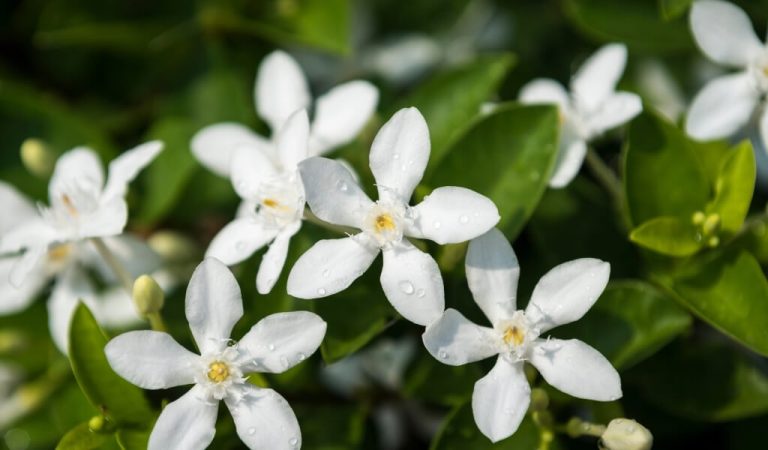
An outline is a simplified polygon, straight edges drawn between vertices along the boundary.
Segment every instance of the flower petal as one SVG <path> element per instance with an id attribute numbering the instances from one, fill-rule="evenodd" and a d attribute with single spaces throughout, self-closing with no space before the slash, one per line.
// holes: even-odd
<path id="1" fill-rule="evenodd" d="M 480 431 L 494 443 L 506 438 L 515 433 L 526 414 L 530 401 L 530 387 L 524 373 L 522 362 L 511 363 L 502 357 L 499 357 L 494 367 L 487 375 L 476 382 L 474 388 L 472 398 L 472 407 L 475 421 Z"/>
<path id="2" fill-rule="evenodd" d="M 49 198 L 51 202 L 58 201 L 65 192 L 76 186 L 95 192 L 101 191 L 104 183 L 104 174 L 102 164 L 99 158 L 93 150 L 85 147 L 79 147 L 62 154 L 58 159 L 48 186 L 49 192 Z"/>
<path id="3" fill-rule="evenodd" d="M 35 269 L 43 265 L 41 262 L 47 252 L 47 243 L 40 243 L 42 244 L 29 247 L 27 249 L 24 253 L 16 262 L 9 275 L 9 280 L 12 286 L 19 288 L 24 285 L 31 274 L 37 270 Z"/>
<path id="4" fill-rule="evenodd" d="M 377 134 L 373 142 L 369 159 L 370 166 L 377 184 L 380 199 L 388 198 L 394 195 L 404 202 L 408 203 L 414 189 L 421 179 L 428 162 L 430 151 L 430 139 L 428 127 L 424 118 L 415 107 L 400 109 L 390 120 L 383 125 Z"/>
<path id="5" fill-rule="evenodd" d="M 301 362 L 314 353 L 320 345 L 325 335 L 327 324 L 316 314 L 306 311 L 292 311 L 272 314 L 259 321 L 239 342 L 239 348 L 245 349 L 254 361 L 254 371 L 260 372 L 281 373 Z"/>
<path id="6" fill-rule="evenodd" d="M 306 199 L 313 213 L 321 219 L 329 223 L 360 228 L 366 213 L 372 207 L 373 203 L 362 190 L 354 179 L 352 173 L 339 162 L 321 157 L 313 157 L 304 161 L 298 166 L 306 194 Z"/>
<path id="7" fill-rule="evenodd" d="M 602 401 L 612 401 L 622 397 L 621 384 L 619 374 L 605 357 L 592 347 L 579 340 L 541 339 L 534 342 L 530 357 L 530 361 L 549 384 L 570 395 L 584 399 Z"/>
<path id="8" fill-rule="evenodd" d="M 0 215 L 0 234 L 4 234 L 13 228 L 26 222 L 36 219 L 39 216 L 37 210 L 31 200 L 30 200 L 13 186 L 7 183 L 0 181 L 0 204 L 3 208 L 4 214 Z"/>
<path id="9" fill-rule="evenodd" d="M 434 358 L 445 364 L 457 366 L 485 359 L 499 353 L 496 333 L 492 328 L 484 327 L 472 323 L 456 310 L 450 308 L 445 310 L 441 317 L 428 326 L 422 336 L 425 347 Z"/>
<path id="10" fill-rule="evenodd" d="M 88 307 L 92 306 L 95 291 L 93 285 L 82 270 L 73 265 L 69 267 L 59 274 L 56 280 L 47 304 L 49 328 L 53 342 L 64 355 L 68 354 L 69 336 L 70 323 L 75 309 L 79 301 L 83 301 Z"/>
<path id="11" fill-rule="evenodd" d="M 259 67 L 255 89 L 255 99 L 257 111 L 262 118 L 269 124 L 273 132 L 279 129 L 291 114 L 301 109 L 309 107 L 310 101 L 310 95 L 307 82 L 301 69 L 294 59 L 286 53 L 278 50 L 273 52 L 266 56 Z"/>
<path id="12" fill-rule="evenodd" d="M 116 236 L 104 238 L 103 242 L 113 255 L 134 278 L 144 274 L 149 274 L 160 268 L 162 264 L 162 258 L 143 241 L 136 236 L 127 233 Z M 78 254 L 78 258 L 84 263 L 98 271 L 99 275 L 109 282 L 118 282 L 114 272 L 92 244 L 82 244 L 80 248 L 86 250 Z"/>
<path id="13" fill-rule="evenodd" d="M 128 184 L 137 176 L 139 172 L 154 160 L 163 148 L 164 144 L 159 141 L 151 141 L 140 145 L 123 153 L 109 163 L 107 180 L 102 195 L 102 201 L 108 201 L 115 197 L 124 197 L 126 193 Z"/>
<path id="14" fill-rule="evenodd" d="M 38 217 L 21 223 L 13 228 L 0 235 L 0 254 L 11 253 L 27 248 L 35 246 L 44 246 L 57 240 L 61 237 L 56 229 L 53 228 L 49 223 Z"/>
<path id="15" fill-rule="evenodd" d="M 741 8 L 729 2 L 704 0 L 695 2 L 691 8 L 690 23 L 692 33 L 697 44 L 706 56 L 717 63 L 730 66 L 745 67 L 762 52 L 763 46 L 756 34 L 748 16 Z"/>
<path id="16" fill-rule="evenodd" d="M 277 132 L 275 139 L 277 150 L 277 155 L 284 171 L 294 171 L 300 162 L 308 157 L 309 133 L 309 120 L 305 109 L 302 109 L 290 115 L 284 124 Z"/>
<path id="17" fill-rule="evenodd" d="M 465 271 L 468 284 L 474 299 L 485 315 L 494 326 L 500 321 L 511 318 L 516 309 L 516 292 L 518 284 L 520 270 L 517 258 L 507 238 L 498 229 L 494 228 L 483 235 L 470 241 L 467 252 L 465 264 Z"/>
<path id="18" fill-rule="evenodd" d="M 164 389 L 194 383 L 195 367 L 200 361 L 200 356 L 189 351 L 176 342 L 169 333 L 147 330 L 125 332 L 110 340 L 104 350 L 108 361 L 113 370 L 122 377 L 134 384 L 144 389 Z"/>
<path id="19" fill-rule="evenodd" d="M 235 149 L 231 157 L 230 175 L 233 187 L 240 197 L 246 200 L 259 200 L 259 194 L 262 183 L 277 175 L 277 170 L 272 160 L 267 152 L 261 147 L 250 145 L 239 145 Z"/>
<path id="20" fill-rule="evenodd" d="M 562 188 L 568 185 L 579 172 L 581 168 L 587 152 L 587 146 L 585 141 L 576 137 L 563 136 L 560 146 L 554 171 L 549 182 L 549 186 L 553 188 Z"/>
<path id="21" fill-rule="evenodd" d="M 139 314 L 130 295 L 125 291 L 124 287 L 117 285 L 94 294 L 94 300 L 92 305 L 89 305 L 98 323 L 107 328 L 112 328 L 123 329 L 141 324 L 144 320 Z M 158 282 L 163 288 L 162 279 L 158 279 Z"/>
<path id="22" fill-rule="evenodd" d="M 241 124 L 233 123 L 218 123 L 203 128 L 194 135 L 191 141 L 191 147 L 193 155 L 202 165 L 216 174 L 223 177 L 230 177 L 231 160 L 236 148 L 243 146 L 257 149 L 268 154 L 271 143 Z"/>
<path id="23" fill-rule="evenodd" d="M 234 265 L 246 259 L 259 249 L 275 238 L 278 232 L 275 228 L 267 227 L 260 221 L 253 218 L 240 218 L 232 221 L 219 231 L 210 244 L 206 252 L 206 257 L 213 257 L 228 265 Z"/>
<path id="24" fill-rule="evenodd" d="M 618 92 L 610 94 L 606 100 L 600 105 L 599 109 L 587 118 L 587 126 L 593 135 L 599 135 L 606 131 L 621 125 L 629 121 L 642 112 L 642 102 L 639 96 L 635 94 L 627 92 Z"/>
<path id="25" fill-rule="evenodd" d="M 257 273 L 256 282 L 257 289 L 260 294 L 269 294 L 280 275 L 284 266 L 289 246 L 290 239 L 298 232 L 303 222 L 299 220 L 280 231 L 270 245 L 263 257 Z"/>
<path id="26" fill-rule="evenodd" d="M 312 125 L 310 145 L 310 151 L 312 155 L 321 155 L 334 148 L 347 143 L 355 137 L 369 120 L 375 111 L 379 96 L 377 87 L 366 81 L 354 80 L 337 86 L 318 98 L 315 107 L 315 117 Z"/>
<path id="27" fill-rule="evenodd" d="M 46 284 L 48 280 L 42 264 L 33 269 L 26 277 L 23 283 L 18 288 L 11 284 L 10 279 L 10 275 L 13 269 L 19 262 L 22 256 L 10 256 L 0 258 L 0 315 L 6 315 L 18 312 L 29 306 Z"/>
<path id="28" fill-rule="evenodd" d="M 747 124 L 759 101 L 760 94 L 754 87 L 751 79 L 752 75 L 746 72 L 739 72 L 714 79 L 705 85 L 694 98 L 687 115 L 686 124 L 686 132 L 695 139 L 706 140 L 724 138 L 736 133 L 741 127 Z"/>
<path id="29" fill-rule="evenodd" d="M 567 93 L 563 86 L 555 80 L 547 79 L 534 79 L 522 87 L 518 96 L 520 102 L 527 104 L 554 104 L 563 108 L 568 107 L 570 101 Z"/>
<path id="30" fill-rule="evenodd" d="M 759 134 L 761 138 L 762 142 L 762 146 L 764 150 L 768 148 L 768 111 L 764 110 L 760 118 L 759 123 Z M 756 150 L 758 149 L 757 144 L 756 145 Z"/>
<path id="31" fill-rule="evenodd" d="M 437 264 L 431 255 L 420 250 L 411 244 L 407 239 L 403 239 L 401 243 L 383 249 L 383 267 L 380 279 L 385 295 L 394 308 L 407 320 L 417 324 L 426 326 L 438 319 L 444 310 L 444 294 L 443 281 Z"/>
<path id="32" fill-rule="evenodd" d="M 309 299 L 329 296 L 345 289 L 368 269 L 380 251 L 365 240 L 363 233 L 350 237 L 338 239 L 321 240 L 316 243 L 296 261 L 290 273 L 287 284 L 288 294 L 299 298 Z"/>
<path id="33" fill-rule="evenodd" d="M 163 409 L 149 437 L 148 450 L 205 450 L 213 440 L 216 431 L 215 426 L 219 402 L 206 401 L 203 389 L 196 385 L 177 400 L 170 403 Z"/>
<path id="34" fill-rule="evenodd" d="M 571 81 L 571 91 L 578 110 L 582 112 L 593 111 L 603 103 L 614 90 L 623 73 L 627 58 L 627 50 L 624 44 L 608 44 L 599 49 L 585 61 L 573 77 Z"/>
<path id="35" fill-rule="evenodd" d="M 541 278 L 535 287 L 525 313 L 528 318 L 537 325 L 542 333 L 556 326 L 572 322 L 581 318 L 592 306 L 599 297 L 608 283 L 610 272 L 610 264 L 601 260 L 590 258 L 581 258 L 561 264 L 552 269 Z"/>
<path id="36" fill-rule="evenodd" d="M 254 450 L 295 450 L 301 447 L 301 431 L 295 415 L 287 401 L 279 394 L 271 389 L 264 389 L 249 385 L 244 395 L 239 401 L 226 397 L 225 402 L 231 413 L 235 423 L 237 434 L 247 447 Z"/>
<path id="37" fill-rule="evenodd" d="M 209 351 L 219 351 L 225 347 L 230 336 L 233 326 L 243 315 L 242 299 L 240 289 L 231 271 L 222 263 L 214 258 L 206 258 L 195 270 L 190 280 L 186 294 L 185 312 L 193 335 L 198 346 L 203 354 Z"/>
<path id="38" fill-rule="evenodd" d="M 413 208 L 415 220 L 406 230 L 406 235 L 418 238 L 424 238 L 432 240 L 440 244 L 460 243 L 476 237 L 491 229 L 500 219 L 497 207 L 490 199 L 469 189 L 458 187 L 442 187 L 434 190 L 420 203 Z"/>
<path id="39" fill-rule="evenodd" d="M 121 197 L 113 197 L 101 205 L 95 210 L 88 214 L 80 215 L 78 223 L 79 226 L 77 235 L 72 238 L 76 239 L 81 239 L 93 237 L 106 237 L 118 235 L 122 233 L 127 223 L 128 215 L 127 202 Z"/>

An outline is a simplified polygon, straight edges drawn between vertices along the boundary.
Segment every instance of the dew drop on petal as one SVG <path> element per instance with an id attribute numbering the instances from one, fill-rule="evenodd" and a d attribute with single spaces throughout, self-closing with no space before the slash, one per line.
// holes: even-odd
<path id="1" fill-rule="evenodd" d="M 461 215 L 459 218 L 459 222 L 463 224 L 467 224 L 469 221 L 469 217 L 466 215 Z"/>
<path id="2" fill-rule="evenodd" d="M 323 288 L 319 288 L 317 291 L 318 294 L 321 295 L 325 295 L 327 291 Z"/>
<path id="3" fill-rule="evenodd" d="M 439 229 L 441 226 L 441 222 L 439 221 L 435 221 L 433 222 L 433 226 L 435 229 Z"/>
<path id="4" fill-rule="evenodd" d="M 294 437 L 289 440 L 289 444 L 292 446 L 296 446 L 298 443 L 298 439 Z"/>
<path id="5" fill-rule="evenodd" d="M 324 271 L 323 269 L 322 276 L 324 277 L 328 277 L 330 273 L 329 269 L 325 269 Z"/>
<path id="6" fill-rule="evenodd" d="M 416 293 L 416 294 L 418 298 L 422 298 L 424 297 L 426 293 L 424 289 L 418 289 Z"/>
<path id="7" fill-rule="evenodd" d="M 408 295 L 409 295 L 413 294 L 415 290 L 413 285 L 410 281 L 404 280 L 399 283 L 399 287 L 402 292 Z"/>
<path id="8" fill-rule="evenodd" d="M 339 190 L 343 192 L 345 192 L 348 190 L 348 186 L 346 182 L 343 180 L 338 180 L 336 185 Z"/>
<path id="9" fill-rule="evenodd" d="M 268 348 L 270 351 L 274 351 L 276 347 L 275 346 L 274 344 L 270 344 L 269 343 Z"/>
<path id="10" fill-rule="evenodd" d="M 399 153 L 395 153 L 393 156 L 393 160 L 394 159 L 396 160 L 400 158 L 400 154 Z"/>
<path id="11" fill-rule="evenodd" d="M 514 409 L 510 407 L 506 407 L 505 409 L 504 407 L 504 413 L 507 415 L 513 415 L 515 411 Z"/>
<path id="12" fill-rule="evenodd" d="M 257 431 L 255 427 L 252 427 L 248 429 L 248 434 L 250 435 L 254 435 L 256 432 Z"/>
<path id="13" fill-rule="evenodd" d="M 247 244 L 243 241 L 237 241 L 235 244 L 235 249 L 238 251 L 244 251 L 246 247 Z"/>
<path id="14" fill-rule="evenodd" d="M 296 356 L 298 356 L 298 360 L 300 361 L 304 361 L 306 359 L 306 355 L 304 353 L 300 353 Z"/>
<path id="15" fill-rule="evenodd" d="M 284 356 L 284 355 L 280 357 L 280 362 L 283 368 L 288 368 L 289 366 L 289 362 L 286 356 Z"/>
<path id="16" fill-rule="evenodd" d="M 448 354 L 444 351 L 440 351 L 438 354 L 441 359 L 446 359 L 448 356 Z"/>

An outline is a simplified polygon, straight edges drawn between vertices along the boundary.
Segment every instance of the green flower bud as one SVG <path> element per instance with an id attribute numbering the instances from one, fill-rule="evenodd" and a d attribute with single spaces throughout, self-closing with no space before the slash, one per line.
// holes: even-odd
<path id="1" fill-rule="evenodd" d="M 105 421 L 104 417 L 102 416 L 93 416 L 88 422 L 88 426 L 91 431 L 98 432 L 102 431 L 104 429 Z"/>
<path id="2" fill-rule="evenodd" d="M 702 230 L 705 235 L 712 235 L 716 233 L 719 229 L 721 222 L 720 216 L 717 214 L 712 214 L 707 217 L 702 226 Z"/>
<path id="3" fill-rule="evenodd" d="M 601 449 L 606 450 L 650 450 L 653 442 L 653 437 L 649 430 L 633 420 L 622 418 L 611 420 L 602 436 L 599 444 Z"/>
<path id="4" fill-rule="evenodd" d="M 26 169 L 35 176 L 42 178 L 49 176 L 53 170 L 56 158 L 41 139 L 29 138 L 22 143 L 20 150 L 21 160 Z"/>
<path id="5" fill-rule="evenodd" d="M 150 275 L 142 275 L 134 281 L 133 290 L 133 299 L 139 313 L 145 316 L 151 314 L 157 313 L 162 309 L 164 302 L 164 293 L 155 280 Z"/>
<path id="6" fill-rule="evenodd" d="M 705 221 L 706 217 L 704 213 L 700 211 L 696 211 L 692 216 L 691 220 L 693 224 L 697 226 L 701 226 Z"/>

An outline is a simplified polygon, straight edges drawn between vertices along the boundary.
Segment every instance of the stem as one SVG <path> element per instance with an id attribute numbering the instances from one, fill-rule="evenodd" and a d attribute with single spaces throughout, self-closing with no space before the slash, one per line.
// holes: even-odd
<path id="1" fill-rule="evenodd" d="M 111 269 L 125 289 L 128 295 L 132 297 L 133 282 L 134 282 L 133 278 L 118 259 L 114 255 L 109 249 L 101 238 L 96 237 L 90 238 L 100 255 Z"/>
<path id="2" fill-rule="evenodd" d="M 156 331 L 167 332 L 167 328 L 164 322 L 160 313 L 156 312 L 154 313 L 150 313 L 145 316 L 149 322 L 152 330 Z"/>
<path id="3" fill-rule="evenodd" d="M 355 228 L 343 226 L 335 225 L 324 221 L 319 218 L 315 215 L 307 208 L 304 209 L 303 219 L 309 222 L 337 233 L 348 235 L 352 234 L 356 234 L 360 231 Z"/>
<path id="4" fill-rule="evenodd" d="M 593 175 L 597 178 L 598 182 L 606 189 L 617 205 L 621 205 L 622 201 L 622 193 L 621 184 L 619 180 L 610 168 L 606 165 L 595 151 L 591 148 L 589 148 L 586 155 L 586 162 Z"/>

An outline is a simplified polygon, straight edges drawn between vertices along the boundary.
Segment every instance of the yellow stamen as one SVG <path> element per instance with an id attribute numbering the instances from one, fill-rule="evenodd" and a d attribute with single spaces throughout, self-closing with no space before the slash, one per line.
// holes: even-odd
<path id="1" fill-rule="evenodd" d="M 229 367 L 226 363 L 219 361 L 215 361 L 209 365 L 209 370 L 207 375 L 210 380 L 217 383 L 220 383 L 228 379 L 230 375 Z"/>
<path id="2" fill-rule="evenodd" d="M 762 69 L 762 71 L 764 75 L 764 76 L 768 77 L 768 66 L 764 66 Z"/>
<path id="3" fill-rule="evenodd" d="M 524 342 L 525 336 L 521 329 L 516 326 L 512 326 L 506 330 L 503 336 L 503 339 L 506 344 L 514 344 L 515 346 L 519 346 Z"/>
<path id="4" fill-rule="evenodd" d="M 53 262 L 60 262 L 66 259 L 69 255 L 72 249 L 70 244 L 62 244 L 64 245 L 59 245 L 50 250 L 48 254 L 49 259 Z"/>
<path id="5" fill-rule="evenodd" d="M 381 214 L 375 218 L 375 228 L 377 233 L 381 233 L 383 231 L 393 231 L 396 227 L 395 222 L 389 214 Z"/>
<path id="6" fill-rule="evenodd" d="M 279 202 L 275 200 L 268 198 L 266 199 L 264 199 L 262 203 L 267 207 L 272 208 L 279 206 Z"/>
<path id="7" fill-rule="evenodd" d="M 66 194 L 62 194 L 62 201 L 69 214 L 73 216 L 77 216 L 78 212 L 70 197 Z"/>

